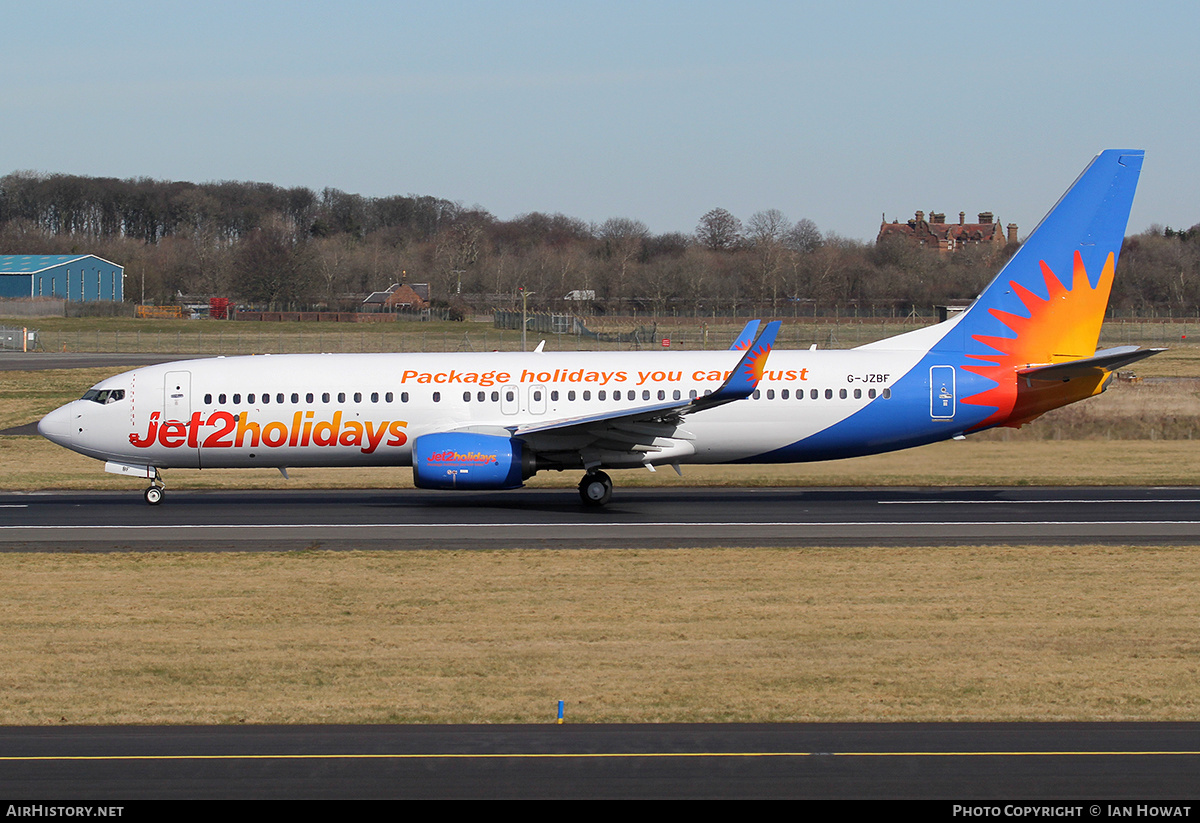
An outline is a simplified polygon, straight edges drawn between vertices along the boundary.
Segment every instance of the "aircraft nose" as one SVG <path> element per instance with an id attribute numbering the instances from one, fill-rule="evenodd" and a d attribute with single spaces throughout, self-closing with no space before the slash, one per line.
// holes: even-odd
<path id="1" fill-rule="evenodd" d="M 69 405 L 58 408 L 44 416 L 39 422 L 37 427 L 39 434 L 57 444 L 66 445 L 70 442 L 75 416 Z"/>

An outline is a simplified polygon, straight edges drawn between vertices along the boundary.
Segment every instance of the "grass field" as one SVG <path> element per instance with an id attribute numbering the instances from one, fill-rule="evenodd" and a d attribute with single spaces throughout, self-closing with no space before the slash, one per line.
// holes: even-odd
<path id="1" fill-rule="evenodd" d="M 566 700 L 568 722 L 1055 720 L 1195 720 L 1200 714 L 1196 547 L 1005 547 L 444 552 L 1 555 L 0 628 L 5 665 L 0 673 L 0 724 L 553 722 L 556 700 Z"/>
<path id="2" fill-rule="evenodd" d="M 115 318 L 0 318 L 0 326 L 37 329 L 40 349 L 57 352 L 153 352 L 216 355 L 313 352 L 395 352 L 520 351 L 523 337 L 518 329 L 496 329 L 488 314 L 463 322 L 437 321 L 406 321 L 375 323 L 265 322 Z M 666 339 L 674 350 L 721 350 L 732 342 L 746 321 L 742 318 L 664 317 L 584 318 L 590 331 L 626 336 L 638 329 L 645 331 L 644 339 L 604 342 L 582 335 L 529 332 L 527 340 L 530 349 L 543 339 L 547 351 L 659 349 Z M 861 318 L 849 317 L 811 319 L 785 317 L 774 346 L 778 349 L 851 348 L 931 324 L 933 318 Z M 1200 333 L 1200 317 L 1189 320 L 1115 320 L 1105 323 L 1101 333 L 1100 347 L 1133 344 L 1148 346 L 1185 346 Z"/>

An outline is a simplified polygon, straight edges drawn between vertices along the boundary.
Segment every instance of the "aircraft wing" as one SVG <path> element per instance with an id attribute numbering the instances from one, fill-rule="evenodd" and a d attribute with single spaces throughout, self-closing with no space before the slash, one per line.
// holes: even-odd
<path id="1" fill-rule="evenodd" d="M 1162 352 L 1165 348 L 1143 349 L 1137 346 L 1122 346 L 1098 351 L 1094 356 L 1062 363 L 1029 366 L 1016 370 L 1019 376 L 1030 380 L 1047 381 L 1057 381 L 1088 376 L 1095 376 L 1112 371 Z"/>
<path id="2" fill-rule="evenodd" d="M 748 397 L 755 391 L 763 373 L 766 361 L 781 324 L 773 320 L 747 349 L 724 383 L 715 391 L 692 398 L 619 408 L 599 414 L 526 423 L 507 427 L 512 436 L 523 439 L 536 451 L 585 451 L 593 449 L 633 452 L 656 452 L 671 447 L 665 440 L 692 440 L 692 435 L 678 428 L 686 416 Z"/>

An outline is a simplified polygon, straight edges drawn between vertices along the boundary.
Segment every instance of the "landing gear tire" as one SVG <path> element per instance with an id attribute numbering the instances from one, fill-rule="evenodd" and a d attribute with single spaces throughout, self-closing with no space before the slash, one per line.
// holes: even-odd
<path id="1" fill-rule="evenodd" d="M 579 485 L 579 492 L 582 502 L 586 505 L 592 507 L 601 507 L 608 503 L 612 496 L 613 485 L 611 480 L 607 474 L 601 471 L 586 473 Z"/>
<path id="2" fill-rule="evenodd" d="M 163 489 L 157 486 L 149 486 L 144 493 L 144 497 L 147 503 L 151 505 L 156 505 L 160 504 L 163 498 Z"/>

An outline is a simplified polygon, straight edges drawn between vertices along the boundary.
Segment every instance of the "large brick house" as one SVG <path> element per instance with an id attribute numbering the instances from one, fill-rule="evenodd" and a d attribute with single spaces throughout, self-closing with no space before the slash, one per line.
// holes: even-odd
<path id="1" fill-rule="evenodd" d="M 1011 242 L 1017 242 L 1017 224 L 1008 223 L 1007 232 L 1001 230 L 1001 225 L 990 212 L 979 213 L 977 223 L 965 223 L 965 212 L 960 212 L 957 224 L 946 224 L 944 213 L 930 213 L 927 220 L 924 211 L 917 211 L 914 218 L 902 223 L 896 220 L 888 224 L 884 216 L 877 239 L 878 244 L 892 237 L 900 237 L 914 244 L 936 249 L 941 252 L 951 252 L 973 245 L 987 244 L 999 249 Z"/>

